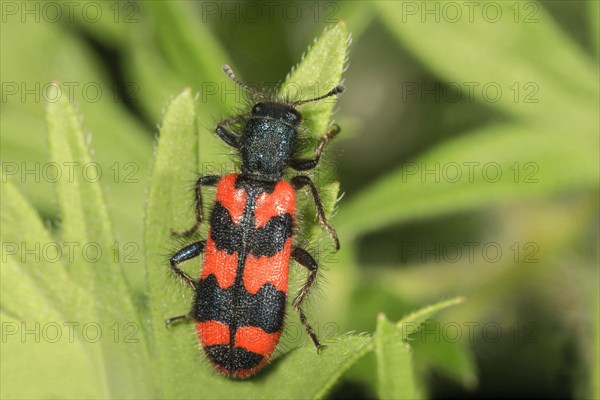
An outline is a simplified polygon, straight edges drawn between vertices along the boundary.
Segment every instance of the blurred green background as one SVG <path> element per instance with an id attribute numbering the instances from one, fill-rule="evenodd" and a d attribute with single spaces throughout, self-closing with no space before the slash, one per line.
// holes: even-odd
<path id="1" fill-rule="evenodd" d="M 146 303 L 142 249 L 143 212 L 154 142 L 166 103 L 187 86 L 196 94 L 202 174 L 231 165 L 228 150 L 213 137 L 214 124 L 240 106 L 220 68 L 227 62 L 242 80 L 252 83 L 281 83 L 315 37 L 342 18 L 353 37 L 343 84 L 348 88 L 337 103 L 335 119 L 343 131 L 329 148 L 321 173 L 340 182 L 343 195 L 333 219 L 344 249 L 336 255 L 322 255 L 325 272 L 310 307 L 316 323 L 335 322 L 335 333 L 374 331 L 377 313 L 384 312 L 392 322 L 423 304 L 458 295 L 466 296 L 467 302 L 444 313 L 427 333 L 413 338 L 417 374 L 430 398 L 500 396 L 516 397 L 583 398 L 598 396 L 598 315 L 600 311 L 598 260 L 599 97 L 598 68 L 600 14 L 597 1 L 447 2 L 179 2 L 2 2 L 1 42 L 2 108 L 0 115 L 3 179 L 16 185 L 54 231 L 61 227 L 53 186 L 45 177 L 48 154 L 45 114 L 49 83 L 56 80 L 77 106 L 103 174 L 102 183 L 120 247 L 130 246 L 133 262 L 125 264 L 126 275 L 141 307 Z M 374 360 L 368 356 L 346 373 L 330 394 L 331 398 L 375 398 Z M 3 297 L 2 310 L 12 311 Z M 2 369 L 11 367 L 3 357 Z"/>

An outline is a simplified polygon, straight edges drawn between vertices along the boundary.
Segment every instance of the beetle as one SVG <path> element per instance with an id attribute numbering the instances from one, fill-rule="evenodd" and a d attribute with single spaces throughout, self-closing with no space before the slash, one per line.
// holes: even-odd
<path id="1" fill-rule="evenodd" d="M 307 171 L 316 167 L 326 144 L 341 131 L 337 124 L 322 136 L 318 142 L 312 158 L 298 158 L 293 156 L 300 145 L 298 138 L 303 116 L 295 107 L 342 93 L 345 87 L 338 85 L 324 95 L 306 100 L 291 101 L 278 99 L 255 102 L 248 113 L 228 118 L 217 125 L 215 134 L 226 143 L 238 151 L 241 157 L 241 173 L 222 176 L 212 175 L 199 177 L 195 184 L 195 223 L 190 229 L 180 232 L 172 231 L 173 236 L 190 237 L 196 233 L 203 220 L 202 187 L 217 187 L 216 199 L 212 209 L 207 239 L 194 242 L 177 251 L 170 259 L 171 270 L 194 290 L 195 296 L 191 313 L 167 319 L 167 326 L 178 320 L 194 319 L 198 338 L 210 363 L 222 374 L 234 378 L 247 378 L 258 372 L 266 364 L 279 342 L 285 315 L 289 263 L 291 258 L 308 269 L 308 276 L 292 304 L 318 352 L 322 347 L 302 308 L 303 303 L 317 276 L 318 264 L 307 251 L 292 244 L 295 212 L 295 191 L 307 187 L 312 195 L 318 220 L 334 242 L 335 250 L 340 249 L 337 234 L 327 219 L 316 187 L 308 175 L 297 175 L 288 181 L 283 178 L 286 168 L 290 167 L 297 171 Z M 195 280 L 179 267 L 180 263 L 203 254 L 204 258 L 199 280 Z M 255 97 L 262 95 L 237 79 L 230 67 L 224 64 L 223 70 L 232 81 Z"/>

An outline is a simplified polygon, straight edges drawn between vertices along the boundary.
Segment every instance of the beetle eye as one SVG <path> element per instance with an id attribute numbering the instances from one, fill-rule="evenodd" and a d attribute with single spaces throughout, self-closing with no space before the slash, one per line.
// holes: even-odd
<path id="1" fill-rule="evenodd" d="M 261 113 L 263 109 L 263 105 L 262 103 L 258 103 L 254 105 L 252 109 L 252 114 L 256 115 L 257 114 Z"/>
<path id="2" fill-rule="evenodd" d="M 285 116 L 287 121 L 291 123 L 296 123 L 298 122 L 300 118 L 299 115 L 293 112 L 289 111 L 290 112 L 287 112 Z"/>

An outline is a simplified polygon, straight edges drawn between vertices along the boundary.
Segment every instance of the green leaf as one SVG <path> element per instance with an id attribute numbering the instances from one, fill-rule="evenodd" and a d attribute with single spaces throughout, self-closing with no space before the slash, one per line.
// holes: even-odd
<path id="1" fill-rule="evenodd" d="M 291 71 L 281 89 L 280 95 L 286 98 L 301 99 L 307 99 L 323 95 L 342 82 L 342 76 L 347 60 L 350 37 L 344 22 L 340 21 L 337 25 L 330 27 L 314 42 L 296 68 Z M 299 110 L 301 111 L 306 124 L 313 137 L 319 137 L 324 133 L 329 125 L 336 99 L 332 97 L 321 101 L 313 102 L 300 106 Z"/>
<path id="2" fill-rule="evenodd" d="M 56 315 L 44 314 L 43 316 L 26 319 L 16 317 L 2 310 L 0 314 L 0 323 L 2 327 L 2 368 L 0 368 L 0 398 L 46 399 L 50 396 L 64 399 L 105 398 L 109 396 L 101 372 L 96 370 L 93 360 L 84 350 L 80 338 L 74 335 L 71 340 L 68 325 Z M 3 263 L 2 270 L 7 266 Z M 38 297 L 40 301 L 45 300 Z M 70 324 L 74 323 L 71 319 Z"/>
<path id="3" fill-rule="evenodd" d="M 595 188 L 598 183 L 598 162 L 595 150 L 598 146 L 598 88 L 594 65 L 571 40 L 566 37 L 538 3 L 528 3 L 535 12 L 536 23 L 513 22 L 515 4 L 490 2 L 491 7 L 497 7 L 504 17 L 493 23 L 478 13 L 471 22 L 466 14 L 458 21 L 444 20 L 434 24 L 423 24 L 418 16 L 399 12 L 408 7 L 406 3 L 378 2 L 380 16 L 394 34 L 428 65 L 451 82 L 499 85 L 505 91 L 498 102 L 488 102 L 480 90 L 475 92 L 478 98 L 519 118 L 530 120 L 527 125 L 509 125 L 493 127 L 451 141 L 387 176 L 357 197 L 346 203 L 340 214 L 340 230 L 354 237 L 381 227 L 419 217 L 426 217 L 535 196 L 549 196 L 572 189 Z M 509 93 L 514 84 L 522 85 L 529 82 L 534 84 L 540 91 L 539 102 L 527 103 Z M 446 167 L 454 168 L 457 164 L 461 176 L 456 182 L 443 176 Z M 501 172 L 502 176 L 497 180 L 486 177 L 486 165 Z M 438 175 L 427 174 L 427 170 L 438 171 Z M 402 15 L 402 23 L 397 23 L 397 15 Z M 482 168 L 471 171 L 469 165 Z M 373 210 L 367 215 L 359 210 Z"/>
<path id="4" fill-rule="evenodd" d="M 62 165 L 54 166 L 47 164 L 48 148 L 45 119 L 46 101 L 55 101 L 48 90 L 52 81 L 57 81 L 63 89 L 62 95 L 77 104 L 78 112 L 85 116 L 85 128 L 92 133 L 96 161 L 101 165 L 103 187 L 110 193 L 111 206 L 109 210 L 121 243 L 133 242 L 140 244 L 142 227 L 139 222 L 142 218 L 142 206 L 145 194 L 147 172 L 152 149 L 152 137 L 125 106 L 126 100 L 108 78 L 100 59 L 80 34 L 75 34 L 76 29 L 64 29 L 63 23 L 52 23 L 43 19 L 37 24 L 33 18 L 22 19 L 15 15 L 2 25 L 2 78 L 9 86 L 21 83 L 36 92 L 25 98 L 17 93 L 7 93 L 5 106 L 0 108 L 0 121 L 2 136 L 1 157 L 4 165 L 15 165 L 14 178 L 21 178 L 21 170 L 38 171 L 22 178 L 19 188 L 40 213 L 49 219 L 57 217 L 54 186 L 45 173 L 57 171 L 65 178 L 71 167 Z M 140 282 L 143 277 L 141 266 L 128 265 L 128 276 Z M 126 84 L 133 89 L 139 86 L 141 92 L 146 93 L 140 82 L 134 77 Z M 103 10 L 100 25 L 111 20 L 111 15 Z M 73 167 L 73 173 L 83 174 L 82 164 Z M 74 8 L 81 17 L 82 6 L 79 2 Z M 96 8 L 92 6 L 88 8 L 91 17 Z M 137 206 L 127 207 L 114 207 L 118 205 L 131 204 Z M 27 54 L 27 62 L 23 62 L 23 54 Z M 67 19 L 69 14 L 65 11 L 62 15 Z M 67 3 L 59 3 L 69 9 Z M 56 8 L 49 6 L 48 12 Z M 88 172 L 95 172 L 92 167 Z"/>
<path id="5" fill-rule="evenodd" d="M 2 244 L 3 253 L 0 269 L 0 300 L 2 332 L 2 367 L 0 371 L 0 378 L 3 383 L 0 392 L 3 398 L 45 398 L 49 392 L 61 398 L 107 395 L 104 381 L 98 378 L 92 362 L 81 342 L 81 335 L 69 336 L 67 321 L 73 321 L 73 314 L 67 319 L 52 305 L 56 303 L 56 295 L 67 292 L 65 298 L 69 300 L 75 300 L 70 293 L 63 288 L 73 288 L 73 283 L 64 285 L 59 292 L 48 291 L 42 283 L 42 279 L 51 283 L 53 288 L 65 278 L 68 279 L 61 263 L 57 264 L 58 268 L 53 268 L 53 263 L 26 265 L 19 262 L 24 259 L 34 259 L 41 254 L 31 252 L 37 245 L 41 247 L 39 241 L 19 242 L 5 241 L 3 236 Z M 15 251 L 21 246 L 28 246 L 29 253 Z M 39 376 L 36 386 L 30 384 L 32 376 Z M 57 282 L 52 282 L 50 272 L 57 272 Z M 80 296 L 86 296 L 85 291 L 72 290 Z M 35 231 L 35 219 L 31 226 Z M 2 215 L 5 215 L 4 203 Z M 4 196 L 9 191 L 3 191 Z"/>
<path id="6" fill-rule="evenodd" d="M 418 8 L 415 14 L 408 10 L 409 2 L 377 2 L 380 17 L 394 35 L 427 65 L 450 81 L 466 89 L 465 83 L 473 83 L 476 99 L 518 117 L 546 121 L 549 126 L 561 126 L 569 130 L 582 129 L 597 132 L 598 121 L 597 117 L 598 101 L 597 67 L 570 38 L 566 36 L 538 2 L 530 2 L 523 6 L 517 3 L 485 1 L 469 10 L 470 5 L 460 4 L 451 10 L 462 13 L 456 21 L 452 17 L 438 19 L 433 23 L 423 23 L 425 4 L 411 6 Z M 496 94 L 495 89 L 500 87 L 501 95 Z M 491 85 L 492 90 L 484 89 L 486 85 Z"/>
<path id="7" fill-rule="evenodd" d="M 375 352 L 377 360 L 378 386 L 379 397 L 383 399 L 394 399 L 417 398 L 422 397 L 414 376 L 411 348 L 408 342 L 409 335 L 417 332 L 423 327 L 423 323 L 434 314 L 451 306 L 462 303 L 465 299 L 461 296 L 447 300 L 442 301 L 420 309 L 407 315 L 394 325 L 388 321 L 384 314 L 379 314 L 375 338 Z"/>
<path id="8" fill-rule="evenodd" d="M 71 294 L 75 294 L 84 300 L 87 293 L 75 287 L 73 282 L 65 283 L 59 291 L 49 291 L 40 279 L 53 277 L 50 273 L 57 272 L 57 282 L 49 281 L 54 287 L 68 279 L 61 263 L 57 263 L 58 268 L 53 268 L 53 263 L 34 265 L 21 264 L 19 260 L 34 259 L 37 255 L 24 253 L 13 255 L 3 252 L 7 250 L 12 253 L 12 245 L 16 242 L 7 242 L 2 240 L 3 256 L 0 269 L 2 342 L 2 367 L 0 371 L 0 378 L 3 382 L 0 392 L 3 398 L 47 398 L 49 392 L 60 398 L 74 398 L 108 396 L 106 384 L 98 372 L 82 341 L 81 333 L 74 324 L 73 320 L 84 321 L 86 317 L 74 318 L 74 313 L 70 313 L 70 317 L 65 318 L 62 311 L 52 307 L 55 295 L 65 294 L 64 300 L 76 300 Z M 17 242 L 32 249 L 32 245 L 41 243 L 33 241 L 25 242 Z M 37 376 L 36 385 L 30 385 L 32 376 Z"/>
<path id="9" fill-rule="evenodd" d="M 281 88 L 279 95 L 284 98 L 305 99 L 321 96 L 342 82 L 342 75 L 347 61 L 348 47 L 351 39 L 344 22 L 340 22 L 326 29 L 307 51 L 301 61 L 289 74 Z M 333 97 L 299 106 L 304 119 L 304 123 L 313 139 L 321 137 L 329 127 L 336 99 Z M 339 192 L 339 183 L 331 181 L 335 178 L 327 170 L 326 157 L 323 156 L 319 165 L 314 173 L 314 181 L 319 190 L 323 206 L 328 216 L 333 213 Z M 301 220 L 313 221 L 315 215 L 312 200 L 301 199 L 299 205 Z M 298 228 L 298 235 L 310 241 L 323 235 L 323 229 L 314 224 L 309 231 L 306 226 Z M 313 147 L 308 146 L 312 157 Z M 326 248 L 332 249 L 331 245 L 325 244 Z"/>
<path id="10" fill-rule="evenodd" d="M 381 399 L 413 399 L 422 397 L 415 380 L 412 363 L 412 356 L 410 345 L 403 340 L 396 326 L 389 321 L 382 313 L 378 317 L 376 334 L 375 339 L 375 351 L 377 359 L 378 383 L 378 397 Z"/>
<path id="11" fill-rule="evenodd" d="M 433 315 L 449 307 L 463 303 L 466 299 L 464 297 L 460 296 L 443 301 L 427 306 L 409 314 L 400 320 L 395 326 L 400 330 L 401 334 L 402 340 L 406 341 L 409 335 L 420 330 L 422 326 L 421 324 Z"/>
<path id="12" fill-rule="evenodd" d="M 139 323 L 119 266 L 111 263 L 107 239 L 110 235 L 107 212 L 97 182 L 87 181 L 77 174 L 62 177 L 58 182 L 59 204 L 63 214 L 62 241 L 54 240 L 44 227 L 32 206 L 3 175 L 2 180 L 2 247 L 10 253 L 2 263 L 2 308 L 21 331 L 32 330 L 33 334 L 23 336 L 19 331 L 17 338 L 3 344 L 3 379 L 11 383 L 3 386 L 3 393 L 11 397 L 47 397 L 49 392 L 61 398 L 100 396 L 128 396 L 134 392 L 145 394 L 147 389 L 144 377 L 144 366 L 147 354 L 143 334 L 138 331 L 133 343 L 118 340 L 117 332 L 129 323 L 139 330 Z M 91 165 L 92 161 L 83 138 L 78 118 L 64 96 L 62 100 L 48 106 L 48 129 L 52 161 L 61 165 Z M 23 382 L 33 376 L 47 377 L 40 385 L 27 385 Z M 101 253 L 86 253 L 82 249 L 89 245 Z M 89 333 L 100 335 L 97 340 L 89 340 Z M 84 329 L 92 324 L 91 332 Z M 36 347 L 29 343 L 35 341 Z M 92 218 L 99 215 L 101 219 Z"/>
<path id="13" fill-rule="evenodd" d="M 327 347 L 319 355 L 311 343 L 301 348 L 295 350 L 273 361 L 271 365 L 267 366 L 267 370 L 251 380 L 240 382 L 230 382 L 214 392 L 210 392 L 212 397 L 238 399 L 257 398 L 292 399 L 317 399 L 324 398 L 328 392 L 340 377 L 346 371 L 372 349 L 371 337 L 350 335 L 335 337 L 326 343 Z"/>
<path id="14" fill-rule="evenodd" d="M 195 105 L 191 89 L 187 89 L 171 102 L 165 114 L 155 152 L 145 213 L 144 245 L 147 270 L 148 292 L 151 303 L 152 318 L 151 322 L 152 340 L 155 356 L 154 379 L 162 388 L 162 397 L 185 397 L 194 383 L 193 374 L 198 374 L 199 358 L 189 334 L 180 329 L 167 329 L 163 320 L 175 315 L 184 314 L 188 311 L 191 298 L 182 298 L 180 289 L 175 290 L 179 282 L 171 281 L 172 285 L 166 285 L 169 270 L 168 253 L 173 248 L 171 234 L 171 230 L 185 230 L 194 219 L 190 211 L 190 203 L 194 194 L 189 190 L 195 179 L 194 171 L 197 167 L 197 133 L 195 123 Z"/>
<path id="15" fill-rule="evenodd" d="M 0 298 L 0 305 L 1 309 L 12 315 L 26 320 L 34 317 L 39 320 L 46 321 L 58 321 L 62 320 L 62 315 L 53 307 L 51 302 L 44 295 L 40 290 L 36 283 L 23 267 L 19 264 L 17 256 L 13 255 L 13 249 L 17 249 L 11 245 L 15 242 L 6 242 L 2 241 L 3 256 L 1 264 L 0 275 L 0 285 L 1 289 Z"/>
<path id="16" fill-rule="evenodd" d="M 3 252 L 6 256 L 14 257 L 14 261 L 19 263 L 19 275 L 12 275 L 3 269 L 2 287 L 9 286 L 13 287 L 22 284 L 19 276 L 27 277 L 35 282 L 36 288 L 47 300 L 54 309 L 59 310 L 64 317 L 71 320 L 83 320 L 91 308 L 91 301 L 88 294 L 72 281 L 65 269 L 63 251 L 59 246 L 60 244 L 50 236 L 36 212 L 27 200 L 3 174 L 1 186 L 2 196 L 0 217 L 2 228 L 0 235 Z M 25 310 L 34 310 L 25 306 L 28 295 L 14 296 L 9 296 L 6 291 L 2 293 L 2 307 L 23 318 L 34 318 L 38 315 L 35 311 L 31 314 Z M 80 307 L 72 307 L 76 303 Z"/>
<path id="17" fill-rule="evenodd" d="M 62 222 L 62 236 L 66 243 L 72 241 L 83 246 L 94 242 L 101 246 L 99 262 L 103 265 L 108 264 L 109 246 L 114 241 L 107 211 L 102 192 L 95 178 L 87 179 L 85 175 L 74 174 L 58 181 L 56 187 Z M 60 87 L 56 84 L 54 98 L 62 98 L 58 102 L 48 103 L 47 112 L 47 120 L 51 161 L 60 165 L 82 165 L 86 167 L 94 167 L 89 151 L 86 145 L 80 121 L 72 106 L 62 94 Z M 69 268 L 69 272 L 83 287 L 93 280 L 93 268 Z"/>
<path id="18" fill-rule="evenodd" d="M 111 395 L 118 397 L 126 396 L 133 392 L 144 393 L 148 390 L 144 378 L 147 353 L 146 342 L 130 292 L 125 280 L 107 210 L 99 180 L 89 175 L 73 174 L 57 182 L 56 189 L 62 220 L 61 239 L 75 248 L 74 254 L 67 264 L 67 272 L 79 286 L 89 290 L 89 294 L 81 300 L 68 305 L 67 309 L 77 307 L 89 312 L 88 318 L 95 316 L 99 325 L 108 331 L 132 326 L 139 332 L 135 343 L 119 340 L 100 340 L 101 356 Z M 85 142 L 80 122 L 66 96 L 61 96 L 59 86 L 55 85 L 57 102 L 49 103 L 47 115 L 50 154 L 52 162 L 61 165 L 80 165 L 87 167 L 96 165 Z"/>
<path id="19" fill-rule="evenodd" d="M 597 134 L 576 130 L 568 133 L 558 130 L 522 126 L 504 125 L 488 128 L 454 139 L 443 144 L 386 176 L 344 204 L 339 213 L 338 232 L 352 237 L 410 219 L 427 217 L 527 198 L 548 196 L 574 189 L 593 189 L 598 186 L 599 174 L 597 151 L 599 144 Z M 371 210 L 367 214 L 362 210 Z"/>

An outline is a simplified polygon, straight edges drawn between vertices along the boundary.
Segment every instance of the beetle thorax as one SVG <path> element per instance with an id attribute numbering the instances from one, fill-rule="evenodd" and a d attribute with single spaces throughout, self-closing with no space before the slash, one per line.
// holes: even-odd
<path id="1" fill-rule="evenodd" d="M 241 149 L 242 161 L 242 175 L 255 175 L 270 180 L 278 180 L 282 178 L 285 169 L 292 155 L 296 143 L 297 127 L 300 121 L 300 114 L 290 106 L 279 103 L 259 103 L 253 107 L 252 116 L 246 124 L 242 136 L 242 145 Z"/>

